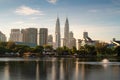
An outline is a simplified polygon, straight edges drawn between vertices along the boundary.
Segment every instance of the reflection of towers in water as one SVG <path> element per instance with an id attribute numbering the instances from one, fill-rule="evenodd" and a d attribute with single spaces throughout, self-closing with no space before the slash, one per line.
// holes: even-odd
<path id="1" fill-rule="evenodd" d="M 56 66 L 54 62 L 52 62 L 52 67 L 51 78 L 52 76 L 51 80 L 55 80 L 56 78 L 56 69 L 55 71 L 56 67 L 55 69 Z"/>
<path id="2" fill-rule="evenodd" d="M 39 72 L 39 61 L 36 61 L 36 80 L 39 80 L 40 79 Z"/>
<path id="3" fill-rule="evenodd" d="M 79 80 L 79 65 L 78 58 L 76 59 L 75 72 L 75 80 Z"/>
<path id="4" fill-rule="evenodd" d="M 64 72 L 63 63 L 63 59 L 61 59 L 60 64 L 60 80 L 64 80 Z"/>
<path id="5" fill-rule="evenodd" d="M 85 80 L 85 64 L 82 64 L 81 70 L 81 74 L 82 80 Z"/>
<path id="6" fill-rule="evenodd" d="M 4 74 L 4 80 L 9 80 L 10 73 L 9 72 L 9 63 L 7 62 L 5 63 Z"/>
<path id="7" fill-rule="evenodd" d="M 52 65 L 51 80 L 60 80 L 60 67 L 59 69 L 60 64 L 59 64 L 58 60 L 55 59 L 57 58 L 53 58 Z M 56 63 L 56 61 L 57 61 L 57 62 Z"/>
<path id="8" fill-rule="evenodd" d="M 86 76 L 85 71 L 86 71 L 85 68 L 85 64 L 79 64 L 79 59 L 76 59 L 75 72 L 75 79 L 73 80 L 85 80 L 85 74 Z"/>

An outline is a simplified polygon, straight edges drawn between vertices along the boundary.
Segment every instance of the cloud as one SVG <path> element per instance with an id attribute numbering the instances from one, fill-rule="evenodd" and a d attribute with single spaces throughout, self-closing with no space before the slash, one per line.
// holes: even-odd
<path id="1" fill-rule="evenodd" d="M 59 0 L 47 0 L 49 3 L 56 4 L 56 2 Z"/>
<path id="2" fill-rule="evenodd" d="M 30 7 L 25 6 L 21 6 L 15 10 L 15 14 L 16 13 L 19 15 L 44 15 L 42 11 L 35 9 L 30 8 Z"/>

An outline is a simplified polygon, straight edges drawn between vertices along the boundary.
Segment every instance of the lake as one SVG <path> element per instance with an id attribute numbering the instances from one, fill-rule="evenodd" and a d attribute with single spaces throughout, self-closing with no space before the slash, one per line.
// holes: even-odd
<path id="1" fill-rule="evenodd" d="M 105 61 L 102 59 L 93 59 L 75 58 L 55 58 L 45 57 L 43 58 L 0 58 L 0 80 L 120 80 L 120 64 L 119 59 L 113 59 L 105 60 Z"/>

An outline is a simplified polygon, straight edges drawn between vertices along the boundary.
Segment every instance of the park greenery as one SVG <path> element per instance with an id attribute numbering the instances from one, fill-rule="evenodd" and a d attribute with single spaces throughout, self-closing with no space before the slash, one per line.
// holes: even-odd
<path id="1" fill-rule="evenodd" d="M 0 42 L 0 56 L 21 56 L 21 57 L 25 55 L 25 53 L 32 53 L 28 55 L 34 56 L 32 55 L 37 56 L 43 56 L 47 55 L 58 56 L 70 56 L 85 57 L 105 57 L 116 56 L 120 56 L 120 46 L 108 47 L 108 44 L 106 43 L 100 42 L 102 43 L 98 43 L 94 46 L 88 45 L 81 46 L 78 50 L 76 47 L 74 47 L 71 49 L 69 49 L 69 48 L 65 46 L 63 47 L 59 47 L 56 49 L 52 48 L 54 47 L 50 45 L 40 46 L 32 47 L 25 45 L 15 44 L 14 42 L 10 42 L 11 41 L 7 42 Z"/>

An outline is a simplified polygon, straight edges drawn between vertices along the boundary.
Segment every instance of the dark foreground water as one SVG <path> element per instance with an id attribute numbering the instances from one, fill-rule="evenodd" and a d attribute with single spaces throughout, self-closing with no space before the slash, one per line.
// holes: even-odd
<path id="1" fill-rule="evenodd" d="M 119 60 L 114 59 L 110 59 L 109 61 L 102 62 L 102 60 L 100 59 L 96 61 L 97 60 L 91 60 L 71 58 L 42 58 L 32 59 L 14 58 L 0 58 L 0 80 L 120 80 L 120 65 Z"/>

